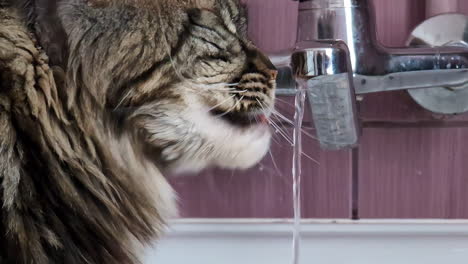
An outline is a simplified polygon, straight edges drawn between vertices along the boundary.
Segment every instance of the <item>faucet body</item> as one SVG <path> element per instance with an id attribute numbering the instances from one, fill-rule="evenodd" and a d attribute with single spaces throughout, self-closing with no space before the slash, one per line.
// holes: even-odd
<path id="1" fill-rule="evenodd" d="M 449 87 L 460 89 L 468 87 L 468 45 L 463 42 L 451 42 L 439 47 L 431 47 L 422 40 L 412 42 L 420 45 L 420 47 L 388 48 L 381 45 L 377 39 L 374 7 L 371 0 L 306 0 L 300 2 L 299 9 L 298 36 L 296 49 L 289 55 L 272 56 L 273 63 L 284 73 L 279 77 L 278 94 L 295 94 L 293 90 L 284 88 L 290 82 L 283 79 L 294 78 L 307 89 L 318 137 L 322 147 L 326 149 L 339 149 L 356 146 L 359 140 L 359 126 L 355 104 L 355 94 L 364 94 L 374 92 L 441 87 Z"/>
<path id="2" fill-rule="evenodd" d="M 331 39 L 345 41 L 350 51 L 350 58 L 354 74 L 354 84 L 357 94 L 394 90 L 443 86 L 466 86 L 468 81 L 467 75 L 468 69 L 468 51 L 467 47 L 452 46 L 438 47 L 387 48 L 381 45 L 377 40 L 375 13 L 372 1 L 368 0 L 313 0 L 300 3 L 298 41 L 307 41 Z"/>

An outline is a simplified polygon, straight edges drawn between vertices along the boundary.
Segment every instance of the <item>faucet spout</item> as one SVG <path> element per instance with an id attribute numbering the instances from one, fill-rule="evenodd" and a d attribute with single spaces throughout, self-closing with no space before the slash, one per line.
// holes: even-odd
<path id="1" fill-rule="evenodd" d="M 286 89 L 283 85 L 292 85 L 287 81 L 294 77 L 298 84 L 291 86 L 299 89 L 305 89 L 311 109 L 316 132 L 322 148 L 330 150 L 335 150 L 357 146 L 360 134 L 360 128 L 357 116 L 353 81 L 348 48 L 344 42 L 340 41 L 299 42 L 296 49 L 289 56 L 287 52 L 282 55 L 271 56 L 271 60 L 280 70 L 278 82 L 278 94 L 293 95 L 297 90 Z"/>

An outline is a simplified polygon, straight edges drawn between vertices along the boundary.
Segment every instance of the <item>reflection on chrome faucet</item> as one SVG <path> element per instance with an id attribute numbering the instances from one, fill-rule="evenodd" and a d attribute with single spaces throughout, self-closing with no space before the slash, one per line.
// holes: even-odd
<path id="1" fill-rule="evenodd" d="M 371 0 L 310 0 L 299 3 L 298 43 L 296 49 L 289 54 L 271 56 L 272 60 L 283 72 L 278 80 L 278 94 L 292 94 L 290 78 L 305 78 L 309 80 L 309 100 L 311 104 L 318 136 L 322 146 L 328 149 L 337 149 L 355 146 L 358 142 L 358 124 L 355 111 L 355 94 L 397 90 L 409 90 L 412 97 L 422 106 L 431 111 L 448 114 L 468 112 L 468 26 L 468 18 L 462 15 L 454 14 L 441 15 L 427 20 L 414 31 L 407 44 L 414 47 L 396 48 L 386 48 L 377 41 L 374 8 Z M 337 94 L 338 87 L 348 92 Z M 338 123 L 346 126 L 337 126 Z"/>

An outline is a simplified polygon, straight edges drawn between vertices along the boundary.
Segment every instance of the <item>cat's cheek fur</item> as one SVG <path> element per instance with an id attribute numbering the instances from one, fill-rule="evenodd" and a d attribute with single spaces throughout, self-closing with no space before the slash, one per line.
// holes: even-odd
<path id="1" fill-rule="evenodd" d="M 133 176 L 147 194 L 151 194 L 152 202 L 157 208 L 160 215 L 166 220 L 173 219 L 178 217 L 178 209 L 176 203 L 177 198 L 176 194 L 171 186 L 164 177 L 158 168 L 150 161 L 138 155 L 135 152 L 134 148 L 129 136 L 118 137 L 109 135 L 109 149 L 115 161 L 122 167 L 126 167 L 133 172 Z"/>
<path id="2" fill-rule="evenodd" d="M 233 158 L 227 157 L 220 157 L 216 162 L 219 167 L 231 169 L 247 169 L 252 167 L 261 161 L 263 157 L 267 154 L 270 147 L 270 136 L 269 132 L 266 132 L 254 139 L 249 139 L 245 140 L 248 145 L 244 145 L 243 149 L 233 150 L 237 154 Z M 225 146 L 227 152 L 232 151 L 231 148 L 237 143 L 230 143 Z M 240 141 L 243 141 L 242 137 Z"/>
<path id="3" fill-rule="evenodd" d="M 203 148 L 208 150 L 204 152 L 197 151 L 193 153 L 189 151 L 182 154 L 180 158 L 171 165 L 171 171 L 175 173 L 190 172 L 196 172 L 210 166 L 215 166 L 232 169 L 246 169 L 251 167 L 258 163 L 268 152 L 270 146 L 271 134 L 268 126 L 263 124 L 253 125 L 247 128 L 237 127 L 209 113 L 208 109 L 201 108 L 189 108 L 184 115 L 190 121 L 192 129 L 191 134 L 195 137 L 201 138 L 203 141 Z M 199 155 L 200 153 L 205 153 L 204 155 Z"/>

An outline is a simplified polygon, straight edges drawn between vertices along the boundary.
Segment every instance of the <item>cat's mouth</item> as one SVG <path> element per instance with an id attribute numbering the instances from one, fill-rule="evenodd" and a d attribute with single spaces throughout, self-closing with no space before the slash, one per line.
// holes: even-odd
<path id="1" fill-rule="evenodd" d="M 222 119 L 234 126 L 247 127 L 255 125 L 268 125 L 269 123 L 267 115 L 263 113 L 247 112 L 230 112 L 226 113 L 225 111 L 217 109 L 211 110 L 211 114 L 214 116 Z"/>

